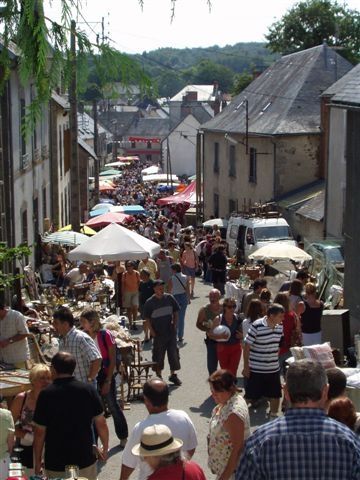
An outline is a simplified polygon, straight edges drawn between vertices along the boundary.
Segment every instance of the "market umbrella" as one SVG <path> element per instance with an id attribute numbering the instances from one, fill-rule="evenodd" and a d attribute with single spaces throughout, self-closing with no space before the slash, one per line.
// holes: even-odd
<path id="1" fill-rule="evenodd" d="M 106 182 L 100 182 L 99 185 L 99 191 L 102 192 L 109 191 L 113 191 L 114 189 L 115 188 L 108 183 Z"/>
<path id="2" fill-rule="evenodd" d="M 89 236 L 95 235 L 97 233 L 93 229 L 83 224 L 81 224 L 80 231 L 80 233 L 82 233 Z M 60 232 L 64 231 L 68 231 L 72 230 L 72 225 L 70 224 L 63 227 L 58 230 Z"/>
<path id="3" fill-rule="evenodd" d="M 141 174 L 144 175 L 154 174 L 158 174 L 160 170 L 160 167 L 155 165 L 153 165 L 141 170 Z"/>
<path id="4" fill-rule="evenodd" d="M 312 259 L 310 255 L 303 250 L 289 243 L 279 242 L 270 242 L 269 244 L 262 247 L 256 250 L 256 251 L 249 255 L 249 258 L 253 260 L 265 260 L 269 259 L 276 260 L 282 260 L 287 259 L 295 261 L 308 261 Z"/>
<path id="5" fill-rule="evenodd" d="M 119 156 L 118 155 L 117 160 L 123 162 L 127 162 L 138 161 L 139 159 L 139 157 L 137 156 Z"/>
<path id="6" fill-rule="evenodd" d="M 47 243 L 55 243 L 72 246 L 85 244 L 90 238 L 84 234 L 69 230 L 70 231 L 59 231 L 46 235 L 42 237 L 42 242 Z"/>
<path id="7" fill-rule="evenodd" d="M 204 222 L 203 225 L 205 227 L 210 227 L 216 225 L 220 228 L 220 227 L 225 228 L 227 228 L 228 224 L 228 220 L 220 218 L 215 218 L 217 219 L 211 219 Z"/>
<path id="8" fill-rule="evenodd" d="M 158 254 L 160 250 L 160 246 L 154 242 L 122 226 L 112 223 L 103 229 L 94 236 L 88 240 L 87 245 L 80 245 L 68 254 L 69 260 L 95 261 L 138 260 Z"/>
<path id="9" fill-rule="evenodd" d="M 101 171 L 99 175 L 102 177 L 107 176 L 120 176 L 123 174 L 117 170 L 113 169 L 108 169 L 110 170 Z"/>
<path id="10" fill-rule="evenodd" d="M 99 203 L 94 206 L 89 213 L 89 217 L 92 218 L 96 216 L 98 216 L 108 212 L 112 210 L 113 206 L 109 204 Z"/>
<path id="11" fill-rule="evenodd" d="M 146 212 L 145 209 L 140 205 L 124 205 L 120 206 L 115 206 L 111 208 L 111 211 L 116 212 L 124 213 L 130 215 L 144 214 L 145 216 Z"/>
<path id="12" fill-rule="evenodd" d="M 118 212 L 110 212 L 112 211 L 102 214 L 91 219 L 86 222 L 86 225 L 91 227 L 98 228 L 106 226 L 112 223 L 121 224 L 131 221 L 134 218 L 130 215 Z"/>

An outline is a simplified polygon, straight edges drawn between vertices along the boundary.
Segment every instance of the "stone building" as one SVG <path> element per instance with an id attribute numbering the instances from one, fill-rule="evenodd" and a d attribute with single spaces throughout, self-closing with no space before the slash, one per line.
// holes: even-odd
<path id="1" fill-rule="evenodd" d="M 202 158 L 200 167 L 203 178 L 204 217 L 224 217 L 236 210 L 241 210 L 243 203 L 273 200 L 324 177 L 324 160 L 320 146 L 321 133 L 320 124 L 320 94 L 351 69 L 352 65 L 325 44 L 310 49 L 282 57 L 260 75 L 220 113 L 202 126 L 203 136 Z"/>

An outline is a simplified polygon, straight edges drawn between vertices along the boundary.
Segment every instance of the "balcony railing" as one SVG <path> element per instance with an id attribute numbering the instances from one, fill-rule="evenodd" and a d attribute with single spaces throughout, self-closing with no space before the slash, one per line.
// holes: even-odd
<path id="1" fill-rule="evenodd" d="M 20 170 L 24 170 L 29 166 L 30 162 L 30 155 L 31 154 L 27 153 L 21 156 L 20 157 Z"/>

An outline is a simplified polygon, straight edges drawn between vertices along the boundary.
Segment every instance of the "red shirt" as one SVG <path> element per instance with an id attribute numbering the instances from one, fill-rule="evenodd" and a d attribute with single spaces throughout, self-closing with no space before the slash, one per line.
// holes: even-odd
<path id="1" fill-rule="evenodd" d="M 285 313 L 283 323 L 283 339 L 282 344 L 279 351 L 279 355 L 283 354 L 288 352 L 291 346 L 291 342 L 292 336 L 293 333 L 296 328 L 296 314 L 292 311 L 290 311 Z"/>
<path id="2" fill-rule="evenodd" d="M 108 368 L 110 361 L 109 352 L 109 348 L 113 347 L 115 345 L 115 341 L 113 336 L 111 332 L 108 330 L 100 330 L 97 334 L 97 338 L 96 338 L 99 350 L 102 357 L 103 362 L 103 366 L 105 374 L 107 374 Z"/>
<path id="3" fill-rule="evenodd" d="M 157 470 L 152 474 L 148 478 L 148 480 L 181 480 L 185 477 L 185 480 L 206 480 L 205 474 L 201 468 L 198 464 L 192 461 L 185 461 L 176 464 L 161 468 Z M 185 474 L 183 477 L 183 471 L 185 468 Z"/>

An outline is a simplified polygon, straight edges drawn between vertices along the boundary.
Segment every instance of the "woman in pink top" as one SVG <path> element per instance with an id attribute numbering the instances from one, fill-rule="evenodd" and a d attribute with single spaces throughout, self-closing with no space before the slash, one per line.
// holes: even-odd
<path id="1" fill-rule="evenodd" d="M 190 243 L 186 242 L 184 245 L 185 248 L 181 256 L 181 263 L 183 272 L 189 279 L 191 298 L 195 297 L 194 296 L 195 274 L 199 264 L 198 257 L 195 251 Z"/>
<path id="2" fill-rule="evenodd" d="M 117 400 L 116 395 L 116 384 L 115 380 L 116 368 L 116 350 L 115 341 L 110 331 L 101 328 L 99 313 L 95 310 L 90 308 L 83 311 L 80 317 L 80 323 L 83 329 L 95 342 L 99 350 L 102 357 L 102 366 L 97 377 L 97 385 L 99 393 L 106 403 L 113 418 L 115 431 L 120 441 L 120 446 L 124 447 L 128 436 L 128 428 L 126 420 Z"/>

